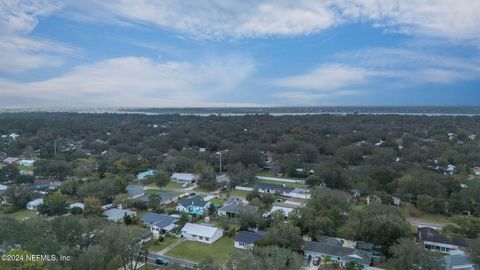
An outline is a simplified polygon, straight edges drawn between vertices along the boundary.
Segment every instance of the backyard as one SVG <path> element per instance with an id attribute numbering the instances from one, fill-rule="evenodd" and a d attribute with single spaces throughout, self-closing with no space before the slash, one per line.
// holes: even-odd
<path id="1" fill-rule="evenodd" d="M 181 243 L 176 247 L 168 252 L 166 255 L 173 257 L 187 260 L 195 262 L 200 262 L 210 257 L 217 263 L 225 263 L 228 259 L 232 250 L 234 249 L 234 242 L 233 238 L 227 237 L 223 237 L 212 244 L 208 244 L 192 241 L 186 241 Z"/>

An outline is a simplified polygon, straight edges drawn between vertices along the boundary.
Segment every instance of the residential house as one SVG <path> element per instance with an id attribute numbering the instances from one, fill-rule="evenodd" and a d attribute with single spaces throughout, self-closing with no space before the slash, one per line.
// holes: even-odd
<path id="1" fill-rule="evenodd" d="M 78 203 L 73 203 L 68 206 L 69 209 L 76 208 L 81 208 L 83 210 L 85 207 L 83 203 L 77 202 Z"/>
<path id="2" fill-rule="evenodd" d="M 32 183 L 32 188 L 35 189 L 48 189 L 52 190 L 56 189 L 60 187 L 61 183 L 59 180 L 49 179 L 47 180 L 37 180 Z"/>
<path id="3" fill-rule="evenodd" d="M 137 176 L 137 180 L 144 180 L 150 177 L 155 175 L 158 172 L 155 170 L 149 169 L 151 170 L 149 170 L 142 172 L 138 173 Z"/>
<path id="4" fill-rule="evenodd" d="M 161 235 L 165 233 L 170 232 L 175 229 L 177 226 L 175 223 L 179 220 L 176 218 L 168 215 L 153 213 L 147 213 L 139 220 L 146 226 L 147 226 L 154 236 L 158 238 Z"/>
<path id="5" fill-rule="evenodd" d="M 8 188 L 7 186 L 0 184 L 0 194 L 4 193 Z"/>
<path id="6" fill-rule="evenodd" d="M 272 209 L 268 212 L 264 214 L 265 217 L 268 216 L 277 211 L 279 211 L 286 217 L 288 217 L 291 212 L 300 207 L 301 207 L 301 205 L 284 202 L 275 202 L 272 207 Z"/>
<path id="7" fill-rule="evenodd" d="M 372 254 L 366 251 L 348 247 L 344 247 L 342 242 L 336 239 L 328 238 L 321 241 L 306 241 L 304 247 L 304 252 L 305 256 L 313 257 L 317 257 L 324 261 L 328 257 L 331 261 L 339 263 L 343 268 L 350 262 L 354 262 L 360 265 L 365 269 L 368 269 L 372 261 Z"/>
<path id="8" fill-rule="evenodd" d="M 236 199 L 232 199 L 225 203 L 224 206 L 218 209 L 217 212 L 219 216 L 226 216 L 234 218 L 237 217 L 243 213 L 248 212 L 256 212 L 258 211 L 258 207 L 251 205 L 246 204 L 244 203 L 240 200 Z"/>
<path id="9" fill-rule="evenodd" d="M 18 164 L 21 166 L 30 167 L 34 166 L 34 164 L 36 161 L 37 160 L 32 160 L 22 159 L 24 160 L 20 160 Z"/>
<path id="10" fill-rule="evenodd" d="M 42 204 L 43 204 L 44 200 L 42 199 L 36 199 L 34 200 L 33 200 L 27 203 L 26 208 L 29 210 L 37 210 L 38 206 Z"/>
<path id="11" fill-rule="evenodd" d="M 219 239 L 223 236 L 223 229 L 220 229 L 213 226 L 198 224 L 188 223 L 181 229 L 181 236 L 191 241 L 196 241 L 204 243 L 211 244 Z"/>
<path id="12" fill-rule="evenodd" d="M 454 237 L 442 235 L 436 230 L 432 228 L 428 227 L 418 227 L 417 230 L 417 235 L 416 240 L 419 244 L 423 245 L 425 249 L 434 251 L 447 252 L 454 250 L 464 249 L 469 246 L 469 241 L 465 239 L 454 238 Z"/>
<path id="13" fill-rule="evenodd" d="M 119 222 L 123 221 L 124 217 L 126 216 L 130 216 L 132 217 L 136 215 L 136 213 L 137 212 L 126 209 L 112 208 L 109 209 L 104 211 L 103 214 L 107 219 L 112 221 Z"/>
<path id="14" fill-rule="evenodd" d="M 129 197 L 135 199 L 140 197 L 144 195 L 144 190 L 143 186 L 137 185 L 128 185 L 126 189 L 127 193 Z"/>
<path id="15" fill-rule="evenodd" d="M 300 188 L 291 188 L 287 187 L 284 185 L 277 184 L 263 183 L 258 183 L 254 186 L 254 190 L 256 190 L 261 193 L 277 193 L 282 196 L 296 198 L 305 199 L 309 199 L 310 197 L 308 190 Z"/>
<path id="16" fill-rule="evenodd" d="M 177 198 L 179 194 L 178 192 L 172 191 L 158 191 L 153 194 L 156 194 L 160 196 L 160 203 L 163 204 L 168 204 L 174 202 Z M 139 197 L 137 197 L 137 199 L 145 202 L 149 202 L 151 194 L 146 194 Z"/>
<path id="17" fill-rule="evenodd" d="M 185 185 L 191 184 L 197 181 L 199 177 L 197 175 L 189 173 L 173 173 L 170 178 L 170 181 L 178 183 Z"/>
<path id="18" fill-rule="evenodd" d="M 445 269 L 448 270 L 476 270 L 475 266 L 471 260 L 463 251 L 459 250 L 451 250 L 450 252 L 449 250 L 449 255 L 443 257 L 445 264 Z"/>
<path id="19" fill-rule="evenodd" d="M 230 178 L 227 174 L 223 174 L 221 175 L 217 175 L 216 178 L 217 183 L 218 183 L 225 186 L 229 184 L 230 182 Z"/>
<path id="20" fill-rule="evenodd" d="M 265 235 L 263 231 L 258 231 L 254 232 L 250 231 L 240 231 L 235 235 L 234 246 L 236 248 L 242 249 L 246 249 L 250 250 L 254 248 L 254 246 L 255 242 L 263 238 Z"/>
<path id="21" fill-rule="evenodd" d="M 6 164 L 10 164 L 9 165 L 13 164 L 17 164 L 21 159 L 16 157 L 8 157 L 6 158 L 2 161 Z"/>
<path id="22" fill-rule="evenodd" d="M 477 167 L 473 167 L 472 170 L 474 175 L 479 176 L 480 176 L 480 166 L 475 166 Z"/>
<path id="23" fill-rule="evenodd" d="M 196 215 L 202 215 L 207 211 L 210 206 L 211 203 L 209 201 L 205 201 L 203 197 L 197 195 L 195 196 L 182 198 L 177 204 L 176 210 L 181 212 L 185 212 Z"/>

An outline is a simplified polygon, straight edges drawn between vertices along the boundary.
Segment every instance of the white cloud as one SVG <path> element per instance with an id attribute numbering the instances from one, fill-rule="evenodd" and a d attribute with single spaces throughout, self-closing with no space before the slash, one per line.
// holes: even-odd
<path id="1" fill-rule="evenodd" d="M 196 37 L 207 38 L 242 37 L 283 36 L 303 35 L 318 32 L 343 23 L 362 21 L 383 28 L 390 32 L 463 40 L 480 41 L 480 1 L 470 0 L 327 0 L 323 1 L 307 0 L 292 1 L 276 0 L 224 1 L 220 0 L 202 1 L 190 1 L 174 0 L 168 1 L 134 0 L 91 1 L 70 1 L 73 10 L 69 16 L 90 20 L 97 20 L 118 23 L 125 25 L 140 24 L 150 24 L 180 32 Z"/>
<path id="2" fill-rule="evenodd" d="M 339 0 L 335 3 L 344 17 L 369 22 L 373 22 L 375 26 L 402 33 L 406 33 L 461 40 L 468 40 L 480 42 L 480 1 L 472 0 L 352 0 Z"/>
<path id="3" fill-rule="evenodd" d="M 62 107 L 92 106 L 198 106 L 215 105 L 216 95 L 224 92 L 232 91 L 252 73 L 255 67 L 254 62 L 248 58 L 237 56 L 224 57 L 223 61 L 211 59 L 201 63 L 179 62 L 156 62 L 146 58 L 134 57 L 126 57 L 110 59 L 91 64 L 79 66 L 72 71 L 48 80 L 26 83 L 19 83 L 8 80 L 0 80 L 0 106 L 9 107 L 15 105 L 19 107 L 37 106 Z"/>
<path id="4" fill-rule="evenodd" d="M 332 91 L 348 86 L 365 83 L 368 79 L 370 77 L 375 75 L 375 73 L 362 68 L 357 68 L 345 65 L 337 64 L 327 64 L 319 67 L 302 75 L 290 76 L 273 80 L 272 84 L 279 87 L 283 87 L 309 90 Z"/>
<path id="5" fill-rule="evenodd" d="M 20 72 L 32 69 L 58 66 L 63 64 L 62 56 L 71 53 L 78 51 L 64 44 L 48 40 L 28 37 L 27 35 L 35 28 L 38 23 L 38 17 L 42 16 L 46 16 L 61 8 L 60 4 L 54 1 L 47 1 L 43 0 L 37 1 L 24 1 L 4 0 L 0 2 L 0 71 L 11 73 Z"/>

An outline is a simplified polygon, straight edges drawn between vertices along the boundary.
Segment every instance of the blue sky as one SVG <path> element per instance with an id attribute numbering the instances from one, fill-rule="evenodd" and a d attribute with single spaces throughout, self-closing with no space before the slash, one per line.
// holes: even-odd
<path id="1" fill-rule="evenodd" d="M 238 106 L 325 106 L 348 105 L 480 105 L 480 0 L 412 0 L 238 1 L 137 1 L 49 0 L 27 1 L 0 0 L 0 108 L 32 107 L 145 107 Z"/>

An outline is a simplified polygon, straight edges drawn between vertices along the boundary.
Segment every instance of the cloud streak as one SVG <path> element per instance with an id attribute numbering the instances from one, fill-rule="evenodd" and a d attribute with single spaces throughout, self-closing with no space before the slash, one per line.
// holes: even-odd
<path id="1" fill-rule="evenodd" d="M 179 62 L 156 62 L 146 58 L 138 57 L 124 57 L 105 60 L 91 64 L 78 66 L 72 71 L 48 80 L 26 83 L 20 83 L 8 80 L 0 80 L 0 94 L 2 98 L 0 106 L 8 107 L 12 104 L 16 104 L 21 107 L 36 106 L 58 107 L 97 106 L 125 106 L 129 107 L 148 106 L 155 106 L 170 107 L 215 105 L 215 94 L 233 91 L 254 71 L 255 65 L 252 59 L 236 56 L 230 56 L 221 61 L 214 59 L 208 59 L 201 63 Z"/>

